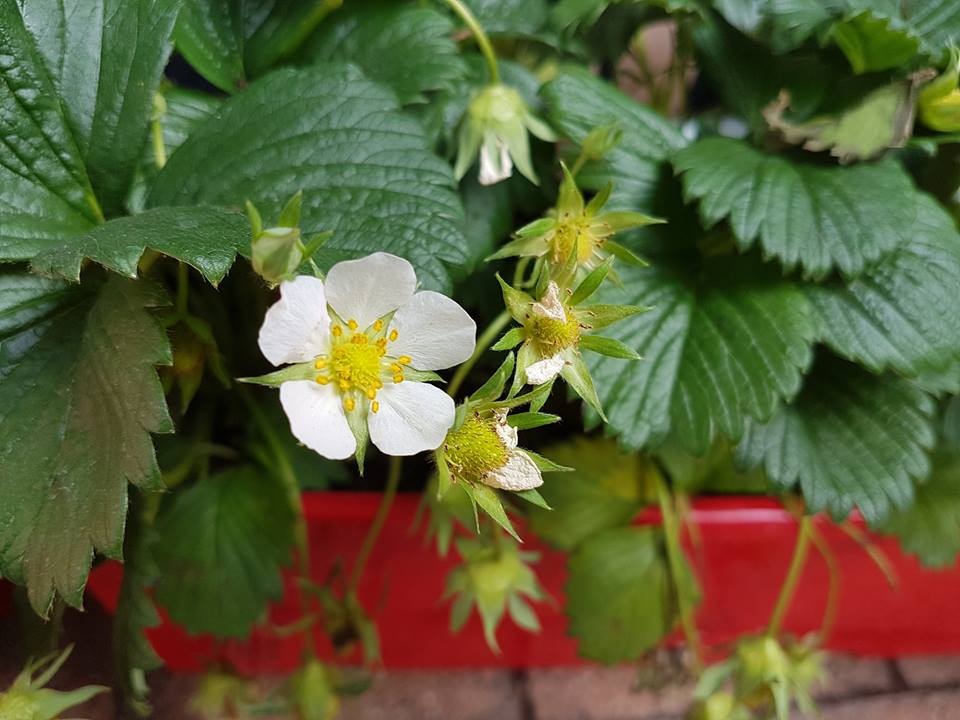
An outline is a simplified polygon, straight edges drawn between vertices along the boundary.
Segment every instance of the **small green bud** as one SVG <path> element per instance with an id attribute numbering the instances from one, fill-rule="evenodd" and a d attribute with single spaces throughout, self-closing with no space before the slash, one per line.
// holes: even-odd
<path id="1" fill-rule="evenodd" d="M 292 275 L 304 260 L 300 230 L 297 228 L 281 227 L 263 229 L 260 235 L 253 240 L 252 249 L 252 263 L 255 271 L 271 284 L 276 284 Z"/>
<path id="2" fill-rule="evenodd" d="M 590 131 L 581 145 L 582 152 L 586 159 L 594 161 L 602 159 L 619 143 L 622 137 L 622 129 L 616 122 L 611 124 L 599 126 Z"/>
<path id="3" fill-rule="evenodd" d="M 924 125 L 939 132 L 960 132 L 960 90 L 957 85 L 960 81 L 960 50 L 954 48 L 951 52 L 950 63 L 943 73 L 920 89 L 918 98 L 919 116 Z"/>
<path id="4" fill-rule="evenodd" d="M 339 710 L 340 702 L 326 667 L 319 660 L 311 659 L 304 666 L 293 678 L 291 682 L 291 700 L 295 709 L 298 720 L 333 720 Z"/>

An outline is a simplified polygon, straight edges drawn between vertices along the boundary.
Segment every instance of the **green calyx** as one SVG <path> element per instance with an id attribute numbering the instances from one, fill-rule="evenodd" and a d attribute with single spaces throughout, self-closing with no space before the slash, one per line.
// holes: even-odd
<path id="1" fill-rule="evenodd" d="M 485 475 L 502 467 L 508 461 L 508 450 L 494 428 L 493 422 L 476 415 L 466 419 L 462 425 L 448 434 L 444 444 L 444 452 L 446 460 L 454 475 L 459 478 L 471 481 L 478 480 Z"/>
<path id="2" fill-rule="evenodd" d="M 0 694 L 0 717 L 10 720 L 35 720 L 37 709 L 37 705 L 29 696 L 12 690 L 10 693 Z"/>

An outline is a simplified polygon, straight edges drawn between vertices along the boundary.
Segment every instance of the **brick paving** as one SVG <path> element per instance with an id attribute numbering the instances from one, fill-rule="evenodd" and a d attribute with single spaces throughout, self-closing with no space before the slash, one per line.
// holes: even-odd
<path id="1" fill-rule="evenodd" d="M 361 696 L 344 699 L 340 718 L 350 720 L 681 720 L 690 697 L 691 685 L 675 672 L 676 659 L 663 654 L 656 665 L 642 668 L 588 666 L 565 669 L 452 671 L 393 671 L 376 673 L 372 688 Z M 885 660 L 832 656 L 829 660 L 830 682 L 816 692 L 823 720 L 960 720 L 960 657 L 934 657 Z M 77 648 L 54 685 L 65 688 L 88 683 L 109 684 L 109 620 L 93 610 L 82 615 L 72 614 L 68 623 L 68 636 L 77 640 Z M 196 720 L 186 708 L 197 678 L 158 671 L 150 676 L 155 719 Z M 9 620 L 0 619 L 0 688 L 6 687 L 16 673 L 19 658 Z M 120 718 L 108 693 L 71 713 L 71 717 L 101 720 Z"/>

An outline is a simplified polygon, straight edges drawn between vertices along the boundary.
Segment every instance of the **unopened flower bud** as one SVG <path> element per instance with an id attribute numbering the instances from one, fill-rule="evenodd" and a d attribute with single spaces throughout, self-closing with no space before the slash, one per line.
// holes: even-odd
<path id="1" fill-rule="evenodd" d="M 921 88 L 918 99 L 919 116 L 924 125 L 934 130 L 942 132 L 953 132 L 960 131 L 960 90 L 957 85 L 960 80 L 960 50 L 954 48 L 951 53 L 950 63 L 942 74 Z"/>
<path id="2" fill-rule="evenodd" d="M 304 260 L 301 234 L 299 228 L 273 227 L 264 230 L 252 241 L 252 263 L 255 271 L 271 284 L 276 284 L 291 276 Z"/>

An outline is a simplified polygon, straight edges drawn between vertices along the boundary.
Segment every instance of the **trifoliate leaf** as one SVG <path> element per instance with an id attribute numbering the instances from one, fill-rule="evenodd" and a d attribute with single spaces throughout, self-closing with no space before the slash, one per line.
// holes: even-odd
<path id="1" fill-rule="evenodd" d="M 652 311 L 632 316 L 603 331 L 641 353 L 642 360 L 630 362 L 588 354 L 588 363 L 610 423 L 608 428 L 630 449 L 659 444 L 671 432 L 691 453 L 702 454 L 717 434 L 739 438 L 747 417 L 769 418 L 782 398 L 791 396 L 799 387 L 802 371 L 808 366 L 816 328 L 803 293 L 771 269 L 746 258 L 719 257 L 707 261 L 695 279 L 660 262 L 648 268 L 622 267 L 623 290 L 608 285 L 599 294 L 605 302 L 653 306 Z"/>
<path id="2" fill-rule="evenodd" d="M 910 81 L 898 81 L 873 91 L 855 105 L 834 115 L 817 116 L 806 121 L 796 123 L 782 117 L 789 104 L 789 97 L 784 93 L 779 101 L 764 109 L 764 116 L 770 126 L 781 133 L 787 142 L 802 145 L 804 149 L 816 152 L 827 150 L 843 162 L 873 157 L 889 148 L 902 146 L 912 130 L 915 98 Z"/>
<path id="3" fill-rule="evenodd" d="M 39 51 L 26 28 L 15 0 L 1 0 L 0 5 L 0 45 L 3 49 L 3 59 L 0 64 L 0 105 L 4 110 L 0 117 L 0 136 L 4 137 L 5 149 L 0 155 L 0 261 L 30 259 L 38 250 L 51 244 L 63 242 L 63 238 L 88 229 L 103 217 L 83 165 L 83 157 L 65 117 L 53 83 L 48 75 Z"/>
<path id="4" fill-rule="evenodd" d="M 960 239 L 952 218 L 931 198 L 923 196 L 918 198 L 917 214 L 910 238 L 895 251 L 847 284 L 834 280 L 822 285 L 808 286 L 805 291 L 820 322 L 822 338 L 836 353 L 878 372 L 889 368 L 911 375 L 940 368 L 960 355 L 960 315 L 953 309 L 960 290 Z"/>
<path id="5" fill-rule="evenodd" d="M 89 258 L 120 274 L 136 277 L 139 259 L 147 248 L 178 259 L 196 268 L 213 284 L 219 283 L 231 267 L 237 254 L 250 248 L 250 224 L 243 214 L 217 208 L 201 207 L 156 208 L 137 215 L 114 219 L 82 235 L 40 253 L 34 259 L 32 265 L 34 271 L 61 276 L 79 282 L 82 260 Z"/>
<path id="6" fill-rule="evenodd" d="M 402 104 L 425 100 L 423 92 L 439 89 L 464 78 L 468 70 L 452 37 L 452 22 L 432 7 L 413 4 L 402 4 L 380 0 L 379 2 L 349 3 L 321 25 L 300 51 L 299 58 L 307 62 L 347 62 L 359 66 L 369 78 L 393 88 Z"/>
<path id="7" fill-rule="evenodd" d="M 269 474 L 245 467 L 225 471 L 199 482 L 174 498 L 158 519 L 157 530 L 160 536 L 156 556 L 161 573 L 156 592 L 157 601 L 168 610 L 172 618 L 192 632 L 208 632 L 220 636 L 244 636 L 265 611 L 269 600 L 279 598 L 283 588 L 279 569 L 289 559 L 293 535 L 294 516 L 284 489 Z"/>
<path id="8" fill-rule="evenodd" d="M 864 13 L 868 19 L 875 21 L 887 20 L 889 25 L 885 34 L 890 35 L 898 31 L 904 38 L 915 37 L 920 39 L 920 48 L 936 62 L 946 55 L 950 47 L 960 42 L 960 6 L 953 0 L 926 0 L 908 5 L 890 0 L 842 0 L 849 16 Z M 895 45 L 888 49 L 895 49 Z"/>
<path id="9" fill-rule="evenodd" d="M 568 70 L 543 87 L 541 94 L 547 106 L 548 117 L 554 127 L 575 143 L 582 143 L 591 131 L 598 127 L 613 124 L 623 130 L 621 139 L 602 161 L 587 166 L 576 177 L 582 187 L 600 189 L 612 176 L 616 180 L 611 206 L 633 209 L 648 208 L 660 181 L 662 165 L 671 152 L 683 146 L 684 141 L 678 130 L 658 113 L 626 96 L 607 83 L 584 70 Z"/>
<path id="10" fill-rule="evenodd" d="M 897 246 L 905 244 L 913 237 L 920 195 L 901 166 L 892 161 L 841 168 L 794 162 L 782 156 L 767 155 L 740 141 L 721 138 L 704 139 L 674 155 L 674 163 L 683 180 L 685 197 L 698 201 L 701 218 L 709 227 L 726 218 L 730 224 L 740 249 L 746 249 L 758 242 L 766 255 L 777 257 L 788 270 L 800 265 L 808 277 L 821 278 L 834 268 L 853 276 Z"/>
<path id="11" fill-rule="evenodd" d="M 856 507 L 871 524 L 883 521 L 892 511 L 909 507 L 914 497 L 914 481 L 924 479 L 931 469 L 927 453 L 935 438 L 933 419 L 934 403 L 930 397 L 910 381 L 871 374 L 855 365 L 828 356 L 818 361 L 798 397 L 764 425 L 751 422 L 737 451 L 740 466 L 755 467 L 762 464 L 773 486 L 787 491 L 799 485 L 811 513 L 827 509 L 836 518 L 844 518 Z"/>
<path id="12" fill-rule="evenodd" d="M 584 657 L 606 663 L 635 660 L 644 652 L 655 646 L 671 628 L 669 595 L 670 591 L 669 574 L 659 551 L 656 532 L 652 529 L 630 528 L 615 528 L 592 537 L 570 556 L 568 565 L 569 577 L 565 590 L 567 598 L 566 610 L 570 623 L 568 632 L 578 640 L 579 653 Z"/>
<path id="13" fill-rule="evenodd" d="M 171 38 L 180 0 L 90 0 L 75 5 L 68 14 L 59 0 L 29 0 L 21 4 L 25 24 L 34 37 L 58 92 L 96 194 L 107 216 L 120 213 L 142 151 L 153 106 L 153 101 L 172 47 Z"/>
<path id="14" fill-rule="evenodd" d="M 416 120 L 399 112 L 393 93 L 365 79 L 355 68 L 320 64 L 307 69 L 276 71 L 227 101 L 215 116 L 198 128 L 171 157 L 159 176 L 149 198 L 152 205 L 217 204 L 237 206 L 249 198 L 266 218 L 275 216 L 293 193 L 303 189 L 302 230 L 306 236 L 331 229 L 335 234 L 314 257 L 325 264 L 375 251 L 387 251 L 408 258 L 418 270 L 418 278 L 425 287 L 444 290 L 451 285 L 446 265 L 463 265 L 468 258 L 462 231 L 462 210 L 449 167 L 427 150 L 423 132 Z"/>
<path id="15" fill-rule="evenodd" d="M 174 38 L 178 52 L 208 81 L 227 93 L 232 93 L 242 88 L 246 82 L 243 59 L 244 21 L 243 4 L 224 0 L 184 0 L 176 24 Z"/>
<path id="16" fill-rule="evenodd" d="M 113 277 L 98 287 L 83 288 L 72 302 L 60 306 L 42 320 L 4 339 L 0 348 L 0 553 L 0 574 L 27 585 L 30 601 L 39 614 L 47 614 L 56 592 L 72 605 L 79 606 L 94 550 L 120 557 L 127 500 L 127 482 L 150 489 L 162 488 L 150 434 L 172 430 L 160 382 L 152 366 L 171 362 L 168 340 L 145 309 L 162 301 L 151 285 Z M 24 282 L 16 276 L 0 276 L 0 286 Z M 37 285 L 58 292 L 40 277 Z M 0 299 L 16 298 L 0 290 Z M 0 308 L 0 318 L 11 309 Z"/>
<path id="17" fill-rule="evenodd" d="M 945 567 L 953 564 L 960 550 L 960 455 L 954 452 L 941 451 L 934 454 L 932 460 L 933 471 L 927 481 L 918 485 L 913 505 L 903 511 L 895 512 L 880 526 L 879 531 L 897 536 L 906 551 L 918 555 L 923 563 L 932 567 Z"/>
<path id="18" fill-rule="evenodd" d="M 540 488 L 541 494 L 552 509 L 532 508 L 527 512 L 531 528 L 538 537 L 561 549 L 570 550 L 600 531 L 628 524 L 644 504 L 644 476 L 649 471 L 646 463 L 637 453 L 623 454 L 613 441 L 589 438 L 576 438 L 570 442 L 549 447 L 545 452 L 559 463 L 573 467 L 574 471 L 553 477 Z"/>

